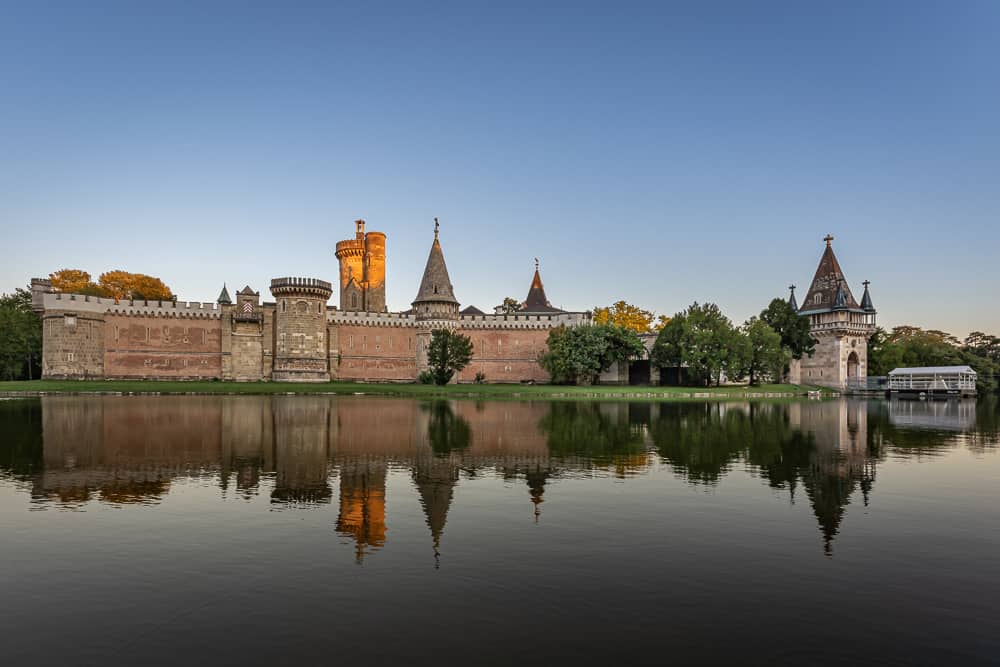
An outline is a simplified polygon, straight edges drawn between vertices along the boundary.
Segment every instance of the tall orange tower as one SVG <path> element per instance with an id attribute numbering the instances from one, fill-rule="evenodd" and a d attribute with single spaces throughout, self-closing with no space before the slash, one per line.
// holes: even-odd
<path id="1" fill-rule="evenodd" d="M 381 232 L 365 232 L 365 220 L 360 219 L 355 221 L 356 235 L 354 239 L 342 240 L 336 244 L 336 256 L 339 262 L 340 296 L 340 309 L 345 311 L 384 312 L 386 308 L 385 286 L 386 266 L 386 235 Z"/>

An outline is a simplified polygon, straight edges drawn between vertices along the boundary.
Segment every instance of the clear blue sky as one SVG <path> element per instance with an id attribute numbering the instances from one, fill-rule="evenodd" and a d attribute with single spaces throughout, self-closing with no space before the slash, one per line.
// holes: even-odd
<path id="1" fill-rule="evenodd" d="M 441 218 L 444 251 L 459 300 L 487 310 L 508 295 L 524 298 L 537 255 L 551 301 L 567 309 L 586 309 L 622 298 L 668 315 L 695 301 L 715 301 L 737 322 L 756 312 L 793 281 L 805 291 L 829 232 L 856 297 L 867 277 L 884 325 L 910 323 L 964 334 L 978 328 L 1000 333 L 1000 1 L 803 3 L 799 2 L 581 3 L 274 3 L 139 2 L 4 3 L 0 28 L 0 292 L 59 268 L 122 269 L 159 275 L 185 300 L 214 300 L 224 280 L 233 289 L 248 283 L 268 297 L 269 278 L 292 274 L 336 280 L 334 243 L 352 235 L 355 217 L 388 234 L 390 308 L 404 310 L 415 295 L 436 216 Z"/>

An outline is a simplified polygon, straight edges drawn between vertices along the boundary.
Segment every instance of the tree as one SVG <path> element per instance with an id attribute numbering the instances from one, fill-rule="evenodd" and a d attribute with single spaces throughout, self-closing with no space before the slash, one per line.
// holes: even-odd
<path id="1" fill-rule="evenodd" d="M 785 299 L 775 298 L 770 303 L 767 308 L 760 313 L 759 319 L 768 325 L 779 334 L 782 346 L 790 352 L 793 359 L 800 359 L 804 356 L 812 356 L 815 350 L 815 342 L 810 333 L 810 325 L 808 317 L 800 315 Z"/>
<path id="2" fill-rule="evenodd" d="M 741 364 L 742 349 L 738 333 L 728 318 L 724 316 L 717 305 L 709 303 L 700 305 L 696 302 L 686 310 L 673 316 L 669 323 L 661 330 L 654 345 L 651 356 L 652 364 L 661 367 L 676 367 L 687 366 L 690 374 L 701 382 L 708 384 L 714 379 L 718 385 L 723 370 L 738 368 Z"/>
<path id="3" fill-rule="evenodd" d="M 650 332 L 654 318 L 654 313 L 621 300 L 608 307 L 599 307 L 594 309 L 594 323 L 600 325 L 611 324 L 640 333 Z"/>
<path id="4" fill-rule="evenodd" d="M 104 272 L 99 278 L 99 285 L 108 292 L 109 296 L 118 299 L 171 300 L 175 298 L 169 287 L 158 278 L 146 275 L 117 270 Z"/>
<path id="5" fill-rule="evenodd" d="M 549 374 L 553 383 L 571 383 L 590 384 L 596 381 L 600 373 L 607 370 L 616 362 L 622 362 L 642 355 L 645 351 L 642 342 L 634 331 L 610 324 L 583 326 L 570 328 L 562 327 L 550 331 L 547 343 L 547 350 L 539 356 L 538 362 Z"/>
<path id="6" fill-rule="evenodd" d="M 505 297 L 498 309 L 500 314 L 513 314 L 520 310 L 520 302 L 512 297 Z"/>
<path id="7" fill-rule="evenodd" d="M 91 276 L 88 272 L 78 269 L 70 269 L 66 268 L 49 274 L 49 278 L 53 288 L 61 292 L 68 293 L 80 293 L 80 290 L 84 289 L 93 284 L 91 280 Z"/>
<path id="8" fill-rule="evenodd" d="M 656 317 L 656 322 L 652 327 L 655 332 L 659 332 L 671 321 L 671 317 L 666 315 L 660 315 Z"/>
<path id="9" fill-rule="evenodd" d="M 967 339 L 967 344 L 961 345 L 953 335 L 937 330 L 927 330 L 911 325 L 903 325 L 893 328 L 889 333 L 879 327 L 869 341 L 868 360 L 869 375 L 885 375 L 895 368 L 908 367 L 970 365 L 977 373 L 977 388 L 984 393 L 995 389 L 998 364 L 989 354 L 992 337 L 977 331 Z"/>
<path id="10" fill-rule="evenodd" d="M 460 371 L 466 367 L 472 358 L 473 350 L 471 339 L 465 335 L 445 329 L 433 330 L 428 351 L 428 361 L 431 373 L 436 384 L 444 386 L 451 380 L 455 373 Z"/>
<path id="11" fill-rule="evenodd" d="M 762 319 L 752 317 L 743 325 L 739 338 L 741 354 L 733 358 L 733 377 L 747 377 L 750 385 L 758 384 L 762 375 L 766 375 L 775 380 L 780 378 L 791 357 L 791 352 L 782 346 L 781 336 Z"/>
<path id="12" fill-rule="evenodd" d="M 8 380 L 33 379 L 40 374 L 40 368 L 42 348 L 42 323 L 32 308 L 30 291 L 18 288 L 12 295 L 0 294 L 0 375 Z"/>

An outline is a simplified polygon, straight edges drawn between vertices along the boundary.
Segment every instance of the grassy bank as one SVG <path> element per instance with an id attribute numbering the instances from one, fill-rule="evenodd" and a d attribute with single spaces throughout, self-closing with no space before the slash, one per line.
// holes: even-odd
<path id="1" fill-rule="evenodd" d="M 209 381 L 75 381 L 40 380 L 16 382 L 0 382 L 0 395 L 13 396 L 48 394 L 217 394 L 256 395 L 279 394 L 319 394 L 473 398 L 562 398 L 651 399 L 696 398 L 739 399 L 757 397 L 782 397 L 803 396 L 818 387 L 782 384 L 751 387 L 735 386 L 703 388 L 674 387 L 602 386 L 578 387 L 574 386 L 497 384 L 436 386 L 415 384 L 381 384 L 338 382 L 314 384 L 267 382 L 244 383 Z"/>

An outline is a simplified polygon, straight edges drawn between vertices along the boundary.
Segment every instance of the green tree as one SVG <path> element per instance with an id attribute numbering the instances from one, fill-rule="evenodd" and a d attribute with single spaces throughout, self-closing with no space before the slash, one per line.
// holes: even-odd
<path id="1" fill-rule="evenodd" d="M 548 338 L 546 351 L 539 356 L 538 362 L 549 373 L 552 382 L 559 384 L 564 383 L 590 384 L 596 381 L 600 373 L 607 370 L 616 362 L 622 362 L 641 356 L 645 351 L 641 340 L 634 331 L 609 324 L 564 328 L 552 329 Z"/>
<path id="2" fill-rule="evenodd" d="M 651 361 L 659 367 L 676 367 L 687 366 L 690 375 L 706 385 L 713 380 L 719 384 L 723 370 L 734 370 L 741 366 L 743 349 L 738 333 L 730 321 L 715 304 L 709 303 L 701 305 L 696 302 L 686 310 L 675 315 L 667 325 L 663 327 L 652 350 Z"/>
<path id="3" fill-rule="evenodd" d="M 791 358 L 791 352 L 782 346 L 781 336 L 761 319 L 752 316 L 741 329 L 740 343 L 742 354 L 734 358 L 733 362 L 740 365 L 733 367 L 739 369 L 739 372 L 733 372 L 732 377 L 747 377 L 750 385 L 758 384 L 762 376 L 768 376 L 775 381 L 780 378 Z"/>
<path id="4" fill-rule="evenodd" d="M 793 359 L 800 359 L 804 356 L 811 356 L 815 350 L 815 342 L 810 333 L 810 325 L 808 317 L 800 315 L 785 299 L 775 298 L 770 303 L 767 308 L 760 313 L 759 319 L 768 325 L 779 334 L 782 346 L 790 352 Z"/>
<path id="5" fill-rule="evenodd" d="M 869 341 L 869 375 L 885 375 L 895 368 L 909 367 L 969 365 L 977 372 L 977 387 L 982 392 L 995 390 L 998 365 L 989 355 L 990 337 L 980 332 L 971 337 L 971 344 L 962 345 L 953 335 L 937 330 L 927 330 L 911 325 L 894 327 L 889 333 L 879 327 Z"/>
<path id="6" fill-rule="evenodd" d="M 473 350 L 471 339 L 465 335 L 445 329 L 438 329 L 433 331 L 428 352 L 428 363 L 436 384 L 445 385 L 451 380 L 455 373 L 460 371 L 466 367 L 472 358 Z"/>
<path id="7" fill-rule="evenodd" d="M 40 368 L 42 348 L 42 326 L 39 318 L 32 308 L 30 291 L 18 288 L 13 294 L 0 294 L 0 376 L 9 380 L 34 379 L 40 375 Z"/>
<path id="8" fill-rule="evenodd" d="M 520 308 L 520 302 L 516 299 L 512 297 L 505 297 L 498 308 L 500 314 L 515 314 Z"/>

